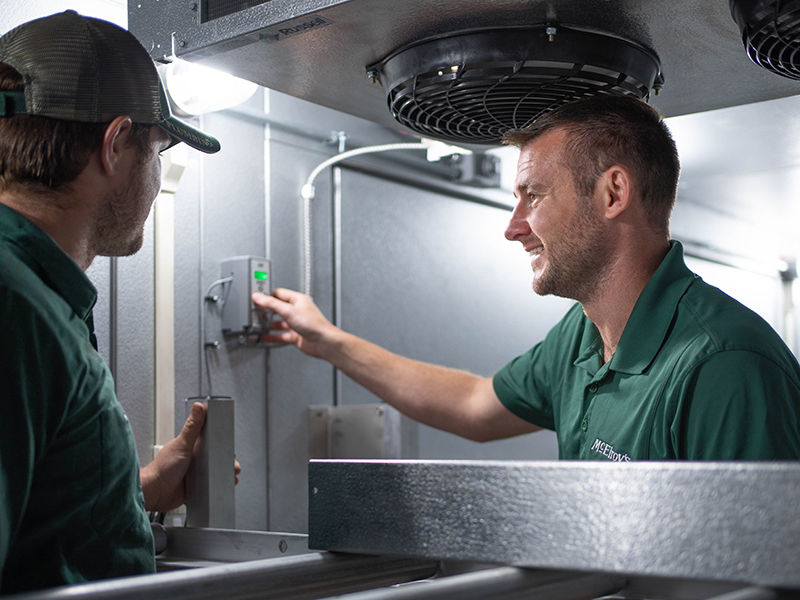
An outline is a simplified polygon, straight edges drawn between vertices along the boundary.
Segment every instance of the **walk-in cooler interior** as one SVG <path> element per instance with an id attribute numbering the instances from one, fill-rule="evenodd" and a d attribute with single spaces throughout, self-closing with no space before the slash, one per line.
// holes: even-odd
<path id="1" fill-rule="evenodd" d="M 40 594 L 44 596 L 214 598 L 306 598 L 353 594 L 352 599 L 517 597 L 578 598 L 602 597 L 708 598 L 736 592 L 739 598 L 775 598 L 779 588 L 800 589 L 791 567 L 800 563 L 796 545 L 785 540 L 796 528 L 796 489 L 800 482 L 794 466 L 674 471 L 687 487 L 709 485 L 703 502 L 732 502 L 742 485 L 742 526 L 704 521 L 708 513 L 680 514 L 686 533 L 639 504 L 625 531 L 596 531 L 614 538 L 615 545 L 576 549 L 580 562 L 534 566 L 528 558 L 505 555 L 502 537 L 491 537 L 481 552 L 421 551 L 410 542 L 431 543 L 436 512 L 414 503 L 425 476 L 431 478 L 423 493 L 455 494 L 442 472 L 463 467 L 466 490 L 488 460 L 518 465 L 529 484 L 550 468 L 557 494 L 569 492 L 567 471 L 558 471 L 556 438 L 550 431 L 481 445 L 417 424 L 383 409 L 378 398 L 327 364 L 289 347 L 269 347 L 224 325 L 217 296 L 222 264 L 237 256 L 268 260 L 272 287 L 304 288 L 303 184 L 318 164 L 343 151 L 383 144 L 419 142 L 419 136 L 394 119 L 381 73 L 371 78 L 369 68 L 421 40 L 436 40 L 456 32 L 538 25 L 617 36 L 657 57 L 663 84 L 644 95 L 666 114 L 683 162 L 671 234 L 685 244 L 689 267 L 766 318 L 792 349 L 798 349 L 796 263 L 800 241 L 800 82 L 772 73 L 749 60 L 728 0 L 618 0 L 500 1 L 275 0 L 232 3 L 152 0 L 42 0 L 0 16 L 2 30 L 39 15 L 70 7 L 128 25 L 158 61 L 172 56 L 227 70 L 261 85 L 245 104 L 187 119 L 219 138 L 223 151 L 212 156 L 193 152 L 178 160 L 182 172 L 173 191 L 160 197 L 148 221 L 144 248 L 133 257 L 97 259 L 87 272 L 100 293 L 94 319 L 100 350 L 113 370 L 119 399 L 131 421 L 141 464 L 183 423 L 186 398 L 213 396 L 233 398 L 235 450 L 243 471 L 236 489 L 234 527 L 186 529 L 181 511 L 167 516 L 159 575 Z M 464 172 L 475 167 L 468 156 L 429 163 L 423 150 L 402 150 L 359 156 L 326 169 L 317 178 L 310 208 L 312 296 L 327 318 L 344 329 L 405 356 L 489 375 L 542 338 L 573 303 L 532 294 L 528 257 L 502 236 L 513 205 L 508 174 L 515 170 L 515 151 L 471 140 L 462 144 L 476 156 L 488 156 L 500 183 L 489 187 Z M 319 496 L 321 488 L 370 471 L 363 463 L 334 462 L 332 435 L 353 435 L 365 422 L 378 430 L 373 458 L 398 469 L 382 476 L 392 485 L 389 499 L 373 487 L 362 491 L 427 522 L 392 522 L 387 508 L 376 523 L 399 532 L 394 553 L 390 538 L 348 537 L 346 514 L 324 514 L 348 506 Z M 670 534 L 675 568 L 642 569 L 624 539 L 646 543 L 650 526 Z M 496 519 L 481 531 L 503 532 L 503 513 L 464 511 L 465 522 Z M 731 549 L 735 535 L 775 563 L 749 562 Z M 576 509 L 605 500 L 578 486 Z M 585 528 L 573 536 L 564 528 L 564 544 L 589 540 Z M 343 528 L 319 542 L 327 521 Z M 367 443 L 339 443 L 351 455 Z M 710 543 L 698 546 L 692 528 L 702 532 Z M 630 552 L 615 564 L 610 550 Z M 619 481 L 622 498 L 635 482 Z M 485 550 L 499 549 L 495 564 Z"/>

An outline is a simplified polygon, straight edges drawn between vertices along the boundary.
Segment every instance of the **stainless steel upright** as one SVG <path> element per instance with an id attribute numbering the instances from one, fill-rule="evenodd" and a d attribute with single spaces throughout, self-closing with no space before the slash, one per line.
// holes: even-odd
<path id="1" fill-rule="evenodd" d="M 657 576 L 800 589 L 800 464 L 789 462 L 628 463 L 445 461 L 312 461 L 309 468 L 309 548 L 400 556 L 503 563 L 508 565 L 615 573 L 633 576 Z"/>
<path id="2" fill-rule="evenodd" d="M 193 459 L 186 477 L 186 504 L 187 510 L 186 527 L 210 527 L 226 529 L 235 529 L 234 417 L 234 400 L 226 397 L 206 397 L 186 399 L 186 414 L 188 415 L 194 402 L 200 402 L 206 405 L 207 410 L 205 423 L 196 447 Z"/>

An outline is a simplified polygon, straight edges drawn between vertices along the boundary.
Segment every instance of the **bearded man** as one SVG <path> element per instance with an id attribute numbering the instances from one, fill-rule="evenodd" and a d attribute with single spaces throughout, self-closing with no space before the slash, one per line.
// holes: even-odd
<path id="1" fill-rule="evenodd" d="M 66 12 L 23 24 L 0 37 L 0 318 L 7 343 L 0 345 L 0 595 L 97 579 L 155 571 L 153 538 L 146 510 L 164 512 L 180 505 L 184 498 L 184 479 L 205 415 L 203 404 L 196 404 L 180 435 L 166 444 L 155 460 L 140 471 L 131 427 L 115 395 L 113 379 L 97 348 L 91 312 L 98 294 L 84 273 L 95 257 L 132 255 L 142 246 L 145 221 L 160 187 L 160 152 L 181 140 L 205 152 L 217 152 L 217 140 L 171 117 L 153 62 L 133 35 L 111 23 Z"/>
<path id="2" fill-rule="evenodd" d="M 669 219 L 675 202 L 680 167 L 675 143 L 657 110 L 631 97 L 603 96 L 572 102 L 542 116 L 527 129 L 507 134 L 506 142 L 521 148 L 514 194 L 518 200 L 505 233 L 507 239 L 519 242 L 531 258 L 534 292 L 571 298 L 578 302 L 542 341 L 489 378 L 402 358 L 331 325 L 307 296 L 279 288 L 272 297 L 254 294 L 255 305 L 275 311 L 283 319 L 263 341 L 293 344 L 309 355 L 325 359 L 403 413 L 423 423 L 477 441 L 497 440 L 546 428 L 556 431 L 560 458 L 609 460 L 800 459 L 800 366 L 775 331 L 756 314 L 705 282 L 686 267 L 680 243 L 669 239 Z"/>

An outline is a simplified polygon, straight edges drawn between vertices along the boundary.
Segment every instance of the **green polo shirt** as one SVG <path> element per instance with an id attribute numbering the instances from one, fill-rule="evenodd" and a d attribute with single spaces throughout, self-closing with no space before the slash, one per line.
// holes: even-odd
<path id="1" fill-rule="evenodd" d="M 92 310 L 97 292 L 80 268 L 40 229 L 14 211 L 0 204 L 0 321 L 3 327 L 3 342 L 0 346 L 0 594 L 154 571 L 153 539 L 143 502 L 134 440 L 127 418 L 117 400 L 110 372 L 96 348 L 92 327 Z"/>
<path id="2" fill-rule="evenodd" d="M 795 459 L 800 457 L 800 366 L 775 331 L 760 317 L 687 269 L 681 244 L 673 241 L 670 251 L 639 297 L 612 359 L 603 365 L 602 342 L 598 331 L 577 303 L 540 343 L 504 367 L 494 376 L 494 389 L 502 403 L 514 414 L 532 423 L 556 431 L 561 459 L 594 459 L 619 461 L 681 459 L 700 460 Z"/>

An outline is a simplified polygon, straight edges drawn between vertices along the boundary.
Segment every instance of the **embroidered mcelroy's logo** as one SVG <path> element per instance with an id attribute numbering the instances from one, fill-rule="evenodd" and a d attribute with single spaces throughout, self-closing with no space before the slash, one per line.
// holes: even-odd
<path id="1" fill-rule="evenodd" d="M 620 462 L 625 461 L 631 461 L 631 458 L 626 454 L 620 454 L 614 450 L 613 446 L 597 438 L 590 449 L 612 461 Z"/>

